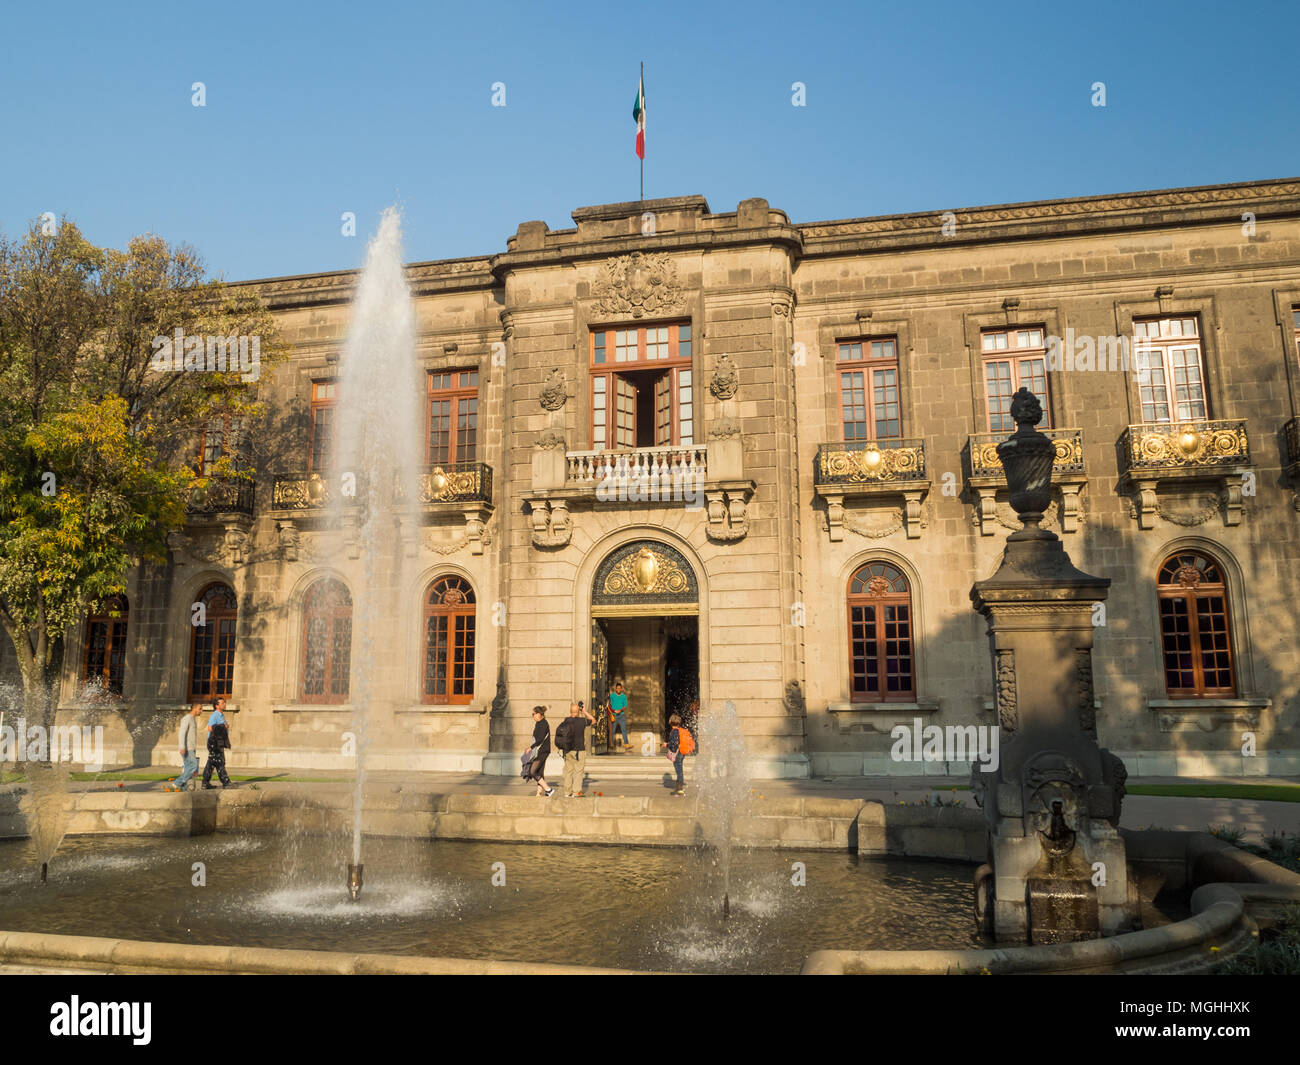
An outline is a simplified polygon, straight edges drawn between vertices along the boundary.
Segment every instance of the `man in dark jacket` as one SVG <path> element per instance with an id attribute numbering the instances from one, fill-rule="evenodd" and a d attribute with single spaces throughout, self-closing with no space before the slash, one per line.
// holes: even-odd
<path id="1" fill-rule="evenodd" d="M 556 728 L 556 746 L 564 752 L 564 797 L 582 797 L 585 778 L 585 767 L 587 752 L 586 729 L 595 724 L 595 717 L 586 710 L 580 701 L 570 704 L 569 717 Z"/>
<path id="2" fill-rule="evenodd" d="M 223 788 L 231 786 L 231 780 L 227 772 L 225 761 L 225 751 L 231 747 L 227 722 L 224 713 L 226 703 L 225 699 L 214 699 L 214 710 L 210 716 L 207 728 L 208 734 L 207 742 L 208 758 L 204 768 L 202 788 L 212 790 L 211 777 L 215 769 Z"/>

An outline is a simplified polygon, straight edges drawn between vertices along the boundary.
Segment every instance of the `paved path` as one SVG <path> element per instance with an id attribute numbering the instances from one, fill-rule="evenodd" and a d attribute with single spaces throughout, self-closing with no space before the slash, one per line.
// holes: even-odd
<path id="1" fill-rule="evenodd" d="M 1300 836 L 1300 804 L 1258 800 L 1128 795 L 1124 801 L 1122 824 L 1127 828 L 1154 827 L 1181 830 L 1203 830 L 1221 825 L 1245 830 L 1249 836 L 1276 833 Z M 967 806 L 975 805 L 969 790 L 952 790 L 965 781 L 944 777 L 872 777 L 755 781 L 754 793 L 770 797 L 807 795 L 831 798 L 858 798 L 891 804 L 923 802 L 937 796 L 962 799 Z M 402 773 L 375 772 L 368 775 L 368 792 L 397 789 L 431 793 L 528 795 L 533 787 L 517 779 L 466 773 Z M 349 774 L 295 769 L 272 769 L 256 773 L 238 774 L 259 777 L 255 782 L 238 782 L 236 787 L 283 788 L 330 791 L 352 787 Z M 590 760 L 588 792 L 614 796 L 650 796 L 667 794 L 665 783 L 617 777 L 601 781 L 599 758 Z M 1299 780 L 1278 778 L 1217 778 L 1201 781 L 1184 778 L 1129 778 L 1129 786 L 1160 784 L 1298 784 Z M 110 790 L 118 786 L 116 781 L 74 782 L 74 790 Z M 124 791 L 159 790 L 160 783 L 141 781 L 121 782 Z M 688 763 L 687 781 L 689 794 L 692 782 Z"/>

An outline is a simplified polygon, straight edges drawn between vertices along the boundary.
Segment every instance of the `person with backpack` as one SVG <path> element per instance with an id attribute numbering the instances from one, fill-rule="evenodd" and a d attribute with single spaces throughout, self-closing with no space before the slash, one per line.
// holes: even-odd
<path id="1" fill-rule="evenodd" d="M 585 778 L 586 744 L 586 729 L 595 723 L 595 717 L 587 712 L 580 701 L 570 704 L 569 716 L 556 727 L 554 740 L 556 748 L 562 752 L 564 757 L 564 797 L 582 797 Z"/>
<path id="2" fill-rule="evenodd" d="M 676 788 L 673 793 L 676 796 L 682 796 L 684 792 L 683 761 L 685 756 L 694 752 L 695 742 L 690 732 L 683 724 L 680 716 L 674 712 L 668 719 L 669 730 L 665 741 L 662 745 L 667 749 L 668 756 L 672 762 L 676 773 Z"/>

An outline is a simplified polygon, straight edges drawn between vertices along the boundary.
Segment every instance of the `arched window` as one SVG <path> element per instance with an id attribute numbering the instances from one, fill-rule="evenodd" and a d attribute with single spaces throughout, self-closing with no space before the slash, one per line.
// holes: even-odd
<path id="1" fill-rule="evenodd" d="M 100 683 L 106 692 L 118 696 L 122 696 L 128 615 L 128 604 L 125 596 L 115 596 L 105 602 L 100 611 L 88 617 L 86 625 L 83 679 L 86 684 Z"/>
<path id="2" fill-rule="evenodd" d="M 469 704 L 473 695 L 475 644 L 475 600 L 473 590 L 465 580 L 456 576 L 447 576 L 435 580 L 430 588 L 425 607 L 426 633 L 423 702 L 438 704 Z"/>
<path id="3" fill-rule="evenodd" d="M 1157 582 L 1163 658 L 1167 692 L 1171 698 L 1225 695 L 1235 695 L 1236 689 L 1227 600 L 1227 590 L 1222 568 L 1214 559 L 1198 551 L 1188 550 L 1171 555 L 1161 566 Z"/>
<path id="4" fill-rule="evenodd" d="M 910 701 L 915 697 L 911 604 L 907 580 L 898 569 L 884 562 L 875 561 L 864 564 L 852 575 L 847 595 L 851 678 L 851 699 L 857 702 Z"/>
<path id="5" fill-rule="evenodd" d="M 302 670 L 302 702 L 327 704 L 344 702 L 349 694 L 352 624 L 352 600 L 347 588 L 337 580 L 323 579 L 314 583 L 308 590 L 304 600 L 304 654 Z"/>
<path id="6" fill-rule="evenodd" d="M 229 697 L 232 691 L 237 605 L 235 593 L 228 585 L 218 583 L 208 585 L 196 599 L 195 605 L 202 605 L 202 625 L 195 625 L 196 615 L 191 607 L 192 647 L 189 699 L 194 700 L 209 700 L 215 697 Z"/>

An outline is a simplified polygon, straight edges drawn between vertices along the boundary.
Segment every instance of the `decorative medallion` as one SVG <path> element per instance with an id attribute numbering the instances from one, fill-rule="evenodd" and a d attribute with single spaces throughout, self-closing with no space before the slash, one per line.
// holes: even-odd
<path id="1" fill-rule="evenodd" d="M 539 393 L 539 402 L 543 409 L 554 412 L 560 410 L 564 405 L 567 399 L 565 375 L 561 369 L 557 368 L 552 370 L 545 384 Z"/>
<path id="2" fill-rule="evenodd" d="M 718 359 L 711 379 L 709 388 L 712 395 L 719 400 L 727 400 L 735 396 L 739 387 L 739 380 L 736 368 L 728 354 L 724 353 Z"/>
<path id="3" fill-rule="evenodd" d="M 594 584 L 593 603 L 624 604 L 651 602 L 695 602 L 699 596 L 693 570 L 680 553 L 666 544 L 650 541 L 638 541 L 614 550 L 598 567 Z"/>
<path id="4" fill-rule="evenodd" d="M 630 316 L 635 319 L 672 312 L 680 308 L 682 296 L 674 265 L 666 254 L 637 252 L 609 260 L 606 264 L 604 275 L 595 287 L 598 314 L 609 317 Z"/>

